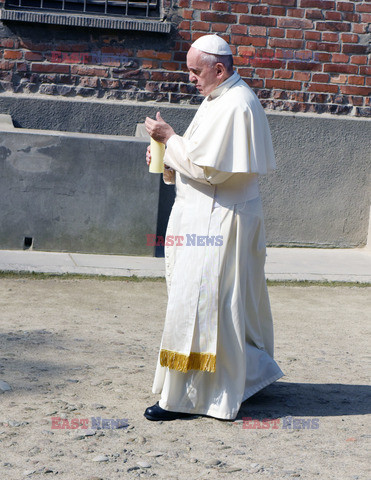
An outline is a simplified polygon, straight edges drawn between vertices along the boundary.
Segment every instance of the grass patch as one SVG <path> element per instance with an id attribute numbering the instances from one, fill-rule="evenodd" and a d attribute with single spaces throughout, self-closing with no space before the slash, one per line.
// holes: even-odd
<path id="1" fill-rule="evenodd" d="M 87 280 L 92 279 L 102 281 L 114 281 L 137 282 L 165 282 L 165 277 L 139 277 L 134 275 L 132 276 L 111 276 L 88 274 L 78 274 L 68 273 L 62 274 L 34 272 L 16 272 L 0 271 L 0 278 L 20 278 L 40 280 L 51 279 L 69 280 L 67 279 Z M 350 282 L 330 281 L 303 281 L 289 280 L 285 281 L 277 280 L 267 280 L 267 284 L 269 287 L 280 286 L 295 286 L 308 287 L 312 286 L 329 287 L 359 287 L 363 288 L 371 286 L 371 283 Z"/>
<path id="2" fill-rule="evenodd" d="M 103 281 L 120 281 L 141 282 L 145 281 L 158 282 L 165 282 L 165 277 L 139 277 L 134 275 L 132 276 L 111 276 L 88 274 L 75 274 L 71 273 L 59 274 L 53 273 L 31 272 L 16 272 L 0 271 L 0 278 L 19 278 L 40 280 L 53 279 L 68 280 L 70 279 L 87 280 L 91 279 Z"/>
<path id="3" fill-rule="evenodd" d="M 364 283 L 360 282 L 352 282 L 330 281 L 319 281 L 297 280 L 289 280 L 285 281 L 277 280 L 278 281 L 272 280 L 267 280 L 267 286 L 297 286 L 308 287 L 312 286 L 329 287 L 360 287 L 362 288 L 371 286 L 371 283 L 367 282 Z"/>

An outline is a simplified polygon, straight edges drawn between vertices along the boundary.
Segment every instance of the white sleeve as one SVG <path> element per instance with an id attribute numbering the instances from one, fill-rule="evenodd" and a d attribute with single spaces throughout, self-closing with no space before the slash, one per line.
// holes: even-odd
<path id="1" fill-rule="evenodd" d="M 164 159 L 164 163 L 184 176 L 205 184 L 216 184 L 221 183 L 228 179 L 234 173 L 226 172 L 222 172 L 210 167 L 201 167 L 196 165 L 187 158 L 185 144 L 186 140 L 184 138 L 177 135 L 171 136 L 166 145 L 166 150 Z"/>

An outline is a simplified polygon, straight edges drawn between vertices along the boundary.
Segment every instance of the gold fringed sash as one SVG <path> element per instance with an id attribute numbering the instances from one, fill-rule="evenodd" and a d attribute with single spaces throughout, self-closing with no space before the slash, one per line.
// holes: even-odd
<path id="1" fill-rule="evenodd" d="M 215 372 L 216 356 L 210 353 L 204 353 L 190 352 L 190 356 L 176 352 L 162 349 L 160 352 L 160 362 L 161 366 L 183 372 L 187 372 L 189 370 L 198 370 L 211 372 Z"/>

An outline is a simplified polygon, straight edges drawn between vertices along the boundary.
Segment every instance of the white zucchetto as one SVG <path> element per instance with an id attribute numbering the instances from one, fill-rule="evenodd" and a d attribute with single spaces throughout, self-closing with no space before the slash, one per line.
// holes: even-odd
<path id="1" fill-rule="evenodd" d="M 232 52 L 227 42 L 217 35 L 213 34 L 211 35 L 205 35 L 197 39 L 191 46 L 192 47 L 197 49 L 203 52 L 216 55 L 232 55 Z"/>

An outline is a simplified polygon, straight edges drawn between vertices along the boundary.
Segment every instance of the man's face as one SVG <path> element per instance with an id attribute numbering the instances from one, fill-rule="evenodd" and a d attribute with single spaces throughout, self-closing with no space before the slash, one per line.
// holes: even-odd
<path id="1" fill-rule="evenodd" d="M 204 96 L 208 95 L 222 82 L 218 65 L 211 65 L 206 61 L 202 59 L 202 52 L 199 50 L 191 47 L 187 54 L 187 67 L 189 71 L 189 78 L 190 82 L 194 83 L 199 92 Z"/>

